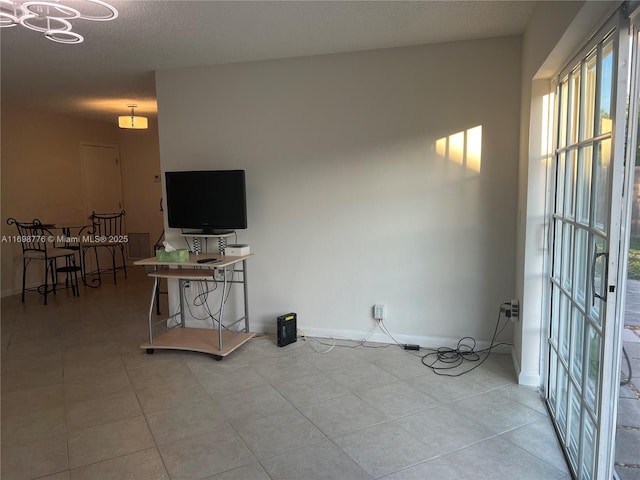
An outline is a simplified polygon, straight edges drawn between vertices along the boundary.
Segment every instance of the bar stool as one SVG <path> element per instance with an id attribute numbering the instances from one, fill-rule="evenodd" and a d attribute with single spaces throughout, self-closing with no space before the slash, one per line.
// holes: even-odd
<path id="1" fill-rule="evenodd" d="M 97 275 L 97 279 L 93 281 L 97 283 L 96 287 L 101 285 L 102 279 L 101 274 L 104 272 L 113 272 L 114 284 L 117 284 L 117 271 L 123 270 L 126 279 L 127 277 L 126 264 L 124 248 L 126 241 L 124 233 L 123 222 L 125 210 L 115 213 L 99 213 L 93 212 L 90 217 L 91 221 L 90 241 L 84 241 L 80 243 L 80 253 L 84 284 L 90 286 L 94 286 L 87 283 L 86 277 L 90 275 Z M 111 255 L 112 264 L 111 268 L 101 268 L 99 262 L 98 249 L 106 249 Z M 87 251 L 93 250 L 95 259 L 96 269 L 90 272 L 86 272 L 86 263 Z M 120 266 L 116 264 L 116 254 L 119 249 L 122 262 Z"/>
<path id="2" fill-rule="evenodd" d="M 50 292 L 56 294 L 58 272 L 63 272 L 67 274 L 67 282 L 71 283 L 74 296 L 79 295 L 77 280 L 77 272 L 80 268 L 75 265 L 75 252 L 69 249 L 56 247 L 52 239 L 56 238 L 43 225 L 40 220 L 35 219 L 31 222 L 20 222 L 13 218 L 8 218 L 7 224 L 16 226 L 19 240 L 22 250 L 22 261 L 23 265 L 22 278 L 22 303 L 24 303 L 26 291 L 37 291 L 44 295 L 44 304 L 47 305 L 47 297 Z M 35 261 L 44 263 L 44 283 L 36 287 L 26 288 L 26 276 L 28 266 Z M 56 263 L 59 258 L 65 258 L 65 266 L 58 268 Z M 51 285 L 48 283 L 51 276 Z"/>

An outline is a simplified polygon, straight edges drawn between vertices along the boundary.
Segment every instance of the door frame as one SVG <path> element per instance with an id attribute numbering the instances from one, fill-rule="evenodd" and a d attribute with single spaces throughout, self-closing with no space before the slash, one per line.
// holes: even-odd
<path id="1" fill-rule="evenodd" d="M 618 208 L 610 208 L 610 227 L 608 272 L 616 272 L 615 277 L 607 276 L 607 295 L 606 310 L 603 328 L 603 353 L 600 382 L 601 394 L 600 410 L 609 414 L 601 416 L 598 434 L 600 447 L 597 452 L 596 463 L 596 478 L 613 478 L 615 454 L 615 445 L 622 347 L 622 332 L 624 325 L 624 311 L 620 308 L 624 303 L 626 276 L 627 250 L 623 250 L 623 244 L 628 242 L 628 224 L 626 220 L 630 196 L 625 194 L 625 183 L 629 179 L 626 143 L 628 139 L 627 126 L 630 118 L 626 113 L 624 125 L 615 125 L 620 113 L 627 111 L 627 100 L 630 106 L 635 103 L 632 94 L 635 89 L 630 82 L 630 54 L 629 50 L 630 22 L 628 13 L 623 6 L 619 12 L 616 32 L 618 45 L 617 59 L 627 59 L 622 62 L 615 61 L 614 68 L 618 73 L 615 87 L 612 146 L 611 199 L 619 199 Z M 604 381 L 606 371 L 612 372 L 610 382 Z"/>

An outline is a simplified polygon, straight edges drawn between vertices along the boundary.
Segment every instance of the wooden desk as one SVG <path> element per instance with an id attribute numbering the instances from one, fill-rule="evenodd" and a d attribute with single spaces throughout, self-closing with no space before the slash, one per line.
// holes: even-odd
<path id="1" fill-rule="evenodd" d="M 154 268 L 148 275 L 154 278 L 154 282 L 148 315 L 149 327 L 149 342 L 141 345 L 150 355 L 156 348 L 163 349 L 186 350 L 211 354 L 218 361 L 255 336 L 249 329 L 247 274 L 246 259 L 253 255 L 241 256 L 228 256 L 202 253 L 189 255 L 189 260 L 184 262 L 158 262 L 155 257 L 137 261 L 134 264 Z M 219 315 L 216 329 L 186 327 L 184 309 L 184 282 L 221 282 L 223 286 L 221 294 Z M 159 322 L 153 322 L 153 310 L 159 279 L 178 279 L 179 285 L 180 309 L 178 313 L 160 321 L 167 321 L 176 316 L 180 315 L 180 322 L 166 332 L 154 337 L 153 326 Z M 225 301 L 232 284 L 241 284 L 243 288 L 244 306 L 244 315 L 232 322 L 231 327 L 244 320 L 244 329 L 240 331 L 233 331 L 223 327 Z M 202 259 L 216 259 L 214 263 L 197 263 Z M 238 280 L 233 279 L 233 273 L 240 273 L 242 278 Z M 223 279 L 216 281 L 216 273 L 220 273 Z M 232 273 L 232 279 L 228 280 L 228 273 Z M 241 269 L 236 268 L 241 265 Z"/>

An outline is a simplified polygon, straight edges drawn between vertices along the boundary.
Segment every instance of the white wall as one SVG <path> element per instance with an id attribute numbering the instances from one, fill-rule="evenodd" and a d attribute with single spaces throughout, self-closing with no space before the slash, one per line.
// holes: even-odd
<path id="1" fill-rule="evenodd" d="M 162 170 L 243 168 L 247 173 L 249 229 L 239 232 L 239 241 L 249 243 L 256 256 L 249 262 L 250 306 L 254 329 L 273 330 L 276 315 L 297 311 L 299 326 L 308 334 L 330 334 L 361 338 L 374 327 L 370 308 L 375 302 L 387 305 L 387 326 L 401 341 L 435 345 L 467 335 L 490 340 L 500 303 L 514 296 L 517 168 L 520 94 L 520 37 L 509 37 L 476 41 L 156 72 Z M 437 154 L 435 140 L 477 126 L 482 125 L 482 164 L 479 174 Z M 179 243 L 173 230 L 168 236 Z"/>

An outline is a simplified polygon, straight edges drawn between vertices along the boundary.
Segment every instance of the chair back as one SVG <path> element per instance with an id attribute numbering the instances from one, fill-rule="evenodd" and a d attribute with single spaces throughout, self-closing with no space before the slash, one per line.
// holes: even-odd
<path id="1" fill-rule="evenodd" d="M 93 228 L 93 233 L 98 236 L 115 237 L 121 237 L 124 233 L 124 226 L 123 222 L 125 211 L 124 210 L 114 213 L 99 213 L 93 212 L 90 217 Z"/>
<path id="2" fill-rule="evenodd" d="M 50 232 L 46 230 L 45 226 L 37 218 L 30 222 L 20 222 L 13 218 L 8 218 L 7 224 L 16 226 L 18 234 L 15 240 L 21 245 L 23 256 L 33 258 L 38 258 L 47 259 L 47 243 Z"/>

